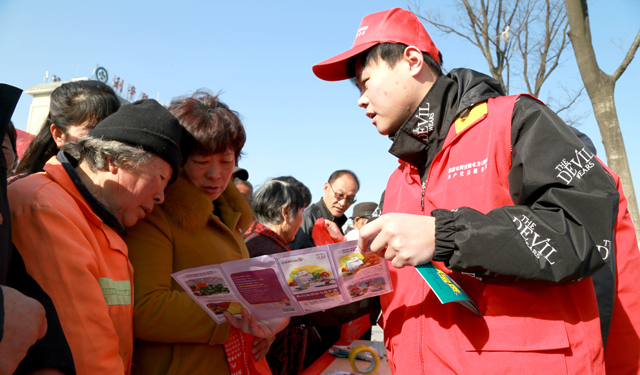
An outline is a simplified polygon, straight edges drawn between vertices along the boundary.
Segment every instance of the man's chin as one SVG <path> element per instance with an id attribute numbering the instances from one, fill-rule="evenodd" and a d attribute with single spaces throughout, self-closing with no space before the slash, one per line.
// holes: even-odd
<path id="1" fill-rule="evenodd" d="M 385 136 L 393 137 L 399 130 L 402 124 L 402 122 L 400 125 L 386 124 L 384 124 L 376 125 L 376 128 L 379 134 Z"/>
<path id="2" fill-rule="evenodd" d="M 389 131 L 386 129 L 377 127 L 377 130 L 379 134 L 385 136 L 389 135 Z"/>

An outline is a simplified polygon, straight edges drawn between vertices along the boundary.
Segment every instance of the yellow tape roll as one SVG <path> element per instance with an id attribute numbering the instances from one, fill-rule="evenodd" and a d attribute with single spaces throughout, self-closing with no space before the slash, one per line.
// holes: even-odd
<path id="1" fill-rule="evenodd" d="M 370 347 L 366 345 L 359 345 L 351 350 L 349 357 L 351 367 L 356 373 L 361 374 L 373 374 L 379 369 L 380 359 L 376 351 Z M 370 352 L 372 355 L 373 361 L 369 367 L 363 370 L 359 369 L 355 364 L 356 359 L 357 355 L 362 352 Z"/>

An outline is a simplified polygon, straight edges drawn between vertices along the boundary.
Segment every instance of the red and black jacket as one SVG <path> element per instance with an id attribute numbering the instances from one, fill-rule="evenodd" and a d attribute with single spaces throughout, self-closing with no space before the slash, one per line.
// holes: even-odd
<path id="1" fill-rule="evenodd" d="M 499 371 L 509 364 L 530 367 L 541 350 L 564 354 L 565 365 L 570 373 L 599 373 L 602 369 L 603 353 L 597 304 L 591 280 L 583 281 L 607 264 L 609 269 L 617 269 L 612 260 L 619 242 L 613 235 L 621 199 L 611 176 L 556 114 L 531 97 L 504 97 L 496 80 L 469 70 L 456 70 L 438 79 L 421 104 L 396 134 L 390 152 L 401 159 L 401 165 L 389 179 L 383 213 L 398 212 L 436 216 L 436 261 L 441 261 L 478 305 L 484 316 L 476 319 L 458 304 L 440 305 L 411 267 L 393 271 L 395 291 L 382 297 L 385 334 L 396 373 L 425 372 L 426 366 L 434 371 L 450 369 L 453 363 L 462 363 L 460 372 L 476 370 Z M 456 118 L 464 118 L 471 109 L 486 101 L 492 121 L 483 117 L 459 132 L 452 127 Z"/>

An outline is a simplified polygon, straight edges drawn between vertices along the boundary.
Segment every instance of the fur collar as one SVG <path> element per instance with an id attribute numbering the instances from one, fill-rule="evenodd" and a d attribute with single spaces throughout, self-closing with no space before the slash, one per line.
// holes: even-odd
<path id="1" fill-rule="evenodd" d="M 167 187 L 165 191 L 165 200 L 162 206 L 163 210 L 174 220 L 181 226 L 187 229 L 197 229 L 205 227 L 210 219 L 213 218 L 213 202 L 202 192 L 183 176 L 180 176 L 175 182 Z M 240 217 L 236 227 L 243 228 L 247 228 L 253 220 L 253 214 L 250 207 L 233 183 L 231 179 L 225 190 L 222 194 L 216 201 L 219 206 L 223 223 L 229 227 L 228 218 L 234 213 L 240 213 Z M 236 228 L 228 228 L 233 231 Z"/>

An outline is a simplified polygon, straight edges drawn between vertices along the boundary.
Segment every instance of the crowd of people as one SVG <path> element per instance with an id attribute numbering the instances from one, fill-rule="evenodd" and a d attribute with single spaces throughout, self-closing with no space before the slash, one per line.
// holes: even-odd
<path id="1" fill-rule="evenodd" d="M 354 171 L 339 169 L 330 175 L 317 202 L 313 203 L 311 189 L 293 176 L 276 177 L 255 188 L 248 180 L 249 173 L 238 165 L 247 136 L 238 113 L 223 103 L 218 95 L 202 89 L 172 100 L 167 108 L 151 98 L 124 104 L 110 87 L 97 81 L 75 81 L 63 84 L 52 92 L 48 117 L 22 157 L 16 154 L 16 132 L 10 119 L 22 90 L 0 84 L 0 134 L 3 138 L 0 208 L 0 374 L 300 374 L 339 340 L 355 320 L 383 327 L 390 368 L 394 374 L 456 373 L 640 374 L 640 251 L 618 177 L 597 158 L 590 139 L 569 127 L 541 102 L 528 95 L 505 96 L 497 80 L 464 68 L 442 73 L 442 56 L 415 14 L 395 8 L 364 17 L 351 49 L 312 67 L 317 77 L 329 81 L 352 79 L 360 93 L 358 102 L 379 133 L 392 139 L 391 152 L 401 163 L 391 175 L 380 202 L 355 202 L 361 184 Z M 229 323 L 217 324 L 170 276 L 181 270 L 356 239 L 361 252 L 368 248 L 389 261 L 393 292 L 300 317 L 259 320 L 245 311 L 236 316 L 223 312 Z M 414 268 L 429 261 L 451 276 L 479 307 L 480 317 L 458 303 L 442 304 Z M 369 339 L 372 331 L 363 329 L 354 337 Z M 353 206 L 351 225 L 345 212 Z"/>

